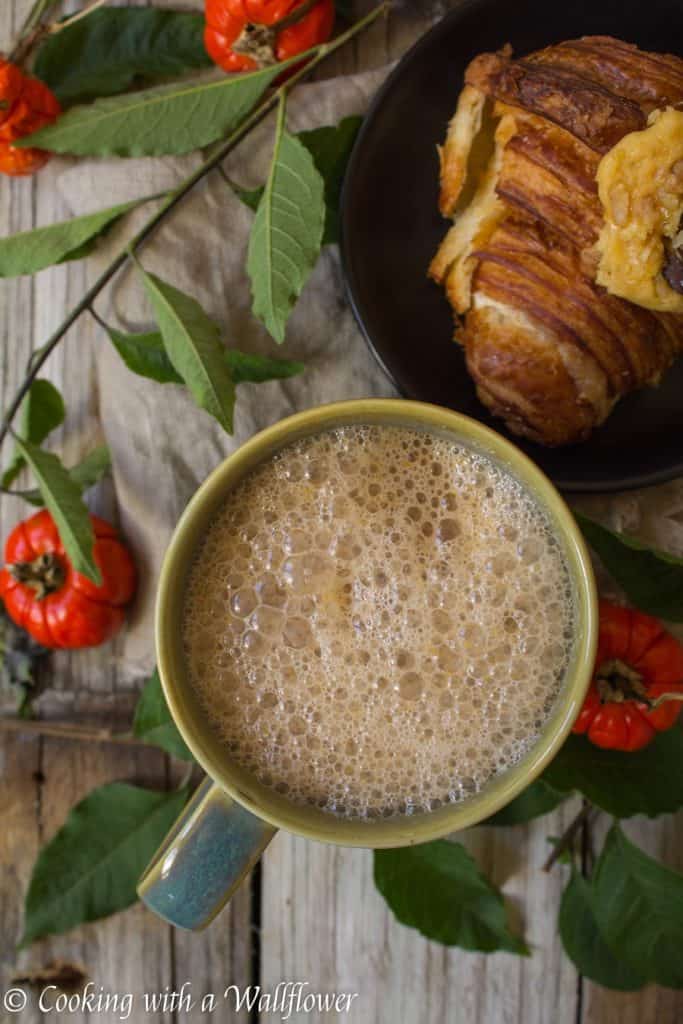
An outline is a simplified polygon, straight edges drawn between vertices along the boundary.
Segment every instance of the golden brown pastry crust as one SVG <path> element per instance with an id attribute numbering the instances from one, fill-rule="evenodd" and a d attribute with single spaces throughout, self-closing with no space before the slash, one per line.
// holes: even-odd
<path id="1" fill-rule="evenodd" d="M 498 54 L 484 54 L 474 60 L 466 71 L 466 83 L 478 89 L 486 95 L 544 117 L 566 129 L 592 148 L 602 153 L 608 151 L 624 134 L 642 128 L 645 123 L 645 115 L 636 103 L 609 92 L 599 84 L 563 67 L 523 60 L 515 61 Z"/>
<path id="2" fill-rule="evenodd" d="M 477 93 L 495 101 L 494 112 L 509 125 L 495 167 L 495 184 L 487 209 L 497 211 L 479 237 L 474 233 L 464 258 L 457 258 L 458 218 L 431 267 L 432 276 L 443 283 L 456 313 L 465 318 L 455 334 L 465 347 L 467 364 L 483 402 L 515 431 L 553 446 L 582 440 L 606 418 L 620 396 L 657 381 L 683 347 L 683 316 L 653 312 L 611 295 L 595 283 L 595 247 L 604 219 L 595 178 L 601 157 L 627 133 L 644 128 L 650 111 L 668 103 L 683 103 L 683 59 L 648 53 L 608 37 L 589 37 L 548 48 L 516 62 L 506 53 L 480 55 L 467 68 L 466 85 L 469 109 L 484 109 Z M 467 182 L 467 132 L 452 121 L 449 136 L 458 138 L 460 194 L 448 172 L 448 139 L 442 155 L 442 206 L 453 211 Z"/>

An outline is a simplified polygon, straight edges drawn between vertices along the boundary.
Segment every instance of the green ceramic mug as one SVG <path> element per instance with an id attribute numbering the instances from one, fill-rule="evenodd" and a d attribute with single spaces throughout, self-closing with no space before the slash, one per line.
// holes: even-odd
<path id="1" fill-rule="evenodd" d="M 185 741 L 208 775 L 140 879 L 139 894 L 148 907 L 175 925 L 193 930 L 206 926 L 222 908 L 256 862 L 279 827 L 318 841 L 369 848 L 396 847 L 429 841 L 480 822 L 510 801 L 540 773 L 562 745 L 581 706 L 591 675 L 597 636 L 596 591 L 589 557 L 573 517 L 554 487 L 533 463 L 513 445 L 476 421 L 439 407 L 404 400 L 372 399 L 336 403 L 295 415 L 259 433 L 228 457 L 208 478 L 190 502 L 175 531 L 162 568 L 157 601 L 156 640 L 159 671 L 171 713 Z M 463 802 L 427 812 L 370 821 L 337 818 L 316 808 L 294 805 L 233 762 L 208 723 L 189 684 L 181 642 L 184 589 L 189 568 L 202 537 L 229 492 L 256 466 L 292 441 L 349 424 L 397 425 L 425 431 L 466 444 L 490 457 L 523 483 L 545 510 L 564 550 L 576 594 L 577 626 L 573 652 L 562 691 L 537 743 L 517 765 L 491 780 L 481 792 Z"/>

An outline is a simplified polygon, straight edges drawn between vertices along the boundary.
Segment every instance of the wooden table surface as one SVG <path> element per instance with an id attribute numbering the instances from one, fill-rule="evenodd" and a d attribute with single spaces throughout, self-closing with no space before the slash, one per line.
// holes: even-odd
<path id="1" fill-rule="evenodd" d="M 97 784 L 122 779 L 161 788 L 172 782 L 174 770 L 163 753 L 150 749 L 71 742 L 45 737 L 0 735 L 0 993 L 15 973 L 59 959 L 83 964 L 98 991 L 132 993 L 137 999 L 132 1021 L 257 1021 L 258 1015 L 228 1011 L 143 1013 L 141 994 L 176 990 L 189 981 L 194 998 L 235 985 L 261 984 L 266 992 L 284 980 L 309 982 L 311 991 L 359 993 L 345 1019 L 360 1024 L 670 1024 L 683 1019 L 683 996 L 654 986 L 636 994 L 613 994 L 580 977 L 561 949 L 555 923 L 566 867 L 542 873 L 549 835 L 559 835 L 577 811 L 573 800 L 529 828 L 471 830 L 463 839 L 483 868 L 504 890 L 534 952 L 528 960 L 504 954 L 484 956 L 438 946 L 396 922 L 373 886 L 371 853 L 316 844 L 280 833 L 265 854 L 260 868 L 208 931 L 198 935 L 175 931 L 138 906 L 111 919 L 38 944 L 18 955 L 14 950 L 21 926 L 22 903 L 34 859 L 42 843 L 60 826 L 73 804 Z M 29 352 L 44 339 L 86 288 L 87 268 L 77 262 L 2 284 L 0 383 L 4 404 L 21 379 Z M 96 651 L 53 657 L 44 705 L 58 719 L 104 718 L 128 723 L 135 695 L 117 684 L 117 643 Z M 97 434 L 98 407 L 89 334 L 75 328 L 49 361 L 47 374 L 62 388 L 69 410 L 67 424 L 55 438 L 68 464 L 75 461 Z M 414 3 L 401 3 L 388 22 L 379 24 L 340 55 L 326 74 L 370 68 L 398 56 L 451 3 Z M 0 187 L 0 231 L 5 235 L 67 217 L 55 193 L 48 169 L 34 179 L 2 180 Z M 683 871 L 683 829 L 679 815 L 657 821 L 633 820 L 625 828 L 646 850 Z M 113 1014 L 42 1015 L 33 1002 L 17 1018 L 0 1009 L 1 1022 L 116 1020 Z M 28 7 L 28 0 L 3 0 L 0 17 L 0 43 L 7 43 Z M 13 499 L 1 502 L 0 537 L 27 511 Z M 111 511 L 115 497 L 106 483 L 97 497 L 98 508 Z M 372 6 L 370 0 L 356 0 L 351 6 L 360 14 Z M 312 1021 L 329 1019 L 315 1014 L 290 1019 Z"/>

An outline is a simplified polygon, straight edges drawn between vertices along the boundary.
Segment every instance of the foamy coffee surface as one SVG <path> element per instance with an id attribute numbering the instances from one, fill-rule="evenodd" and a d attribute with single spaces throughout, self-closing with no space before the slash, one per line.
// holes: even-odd
<path id="1" fill-rule="evenodd" d="M 536 741 L 558 695 L 570 655 L 573 632 L 573 598 L 568 568 L 543 512 L 519 484 L 492 461 L 463 446 L 410 429 L 352 425 L 292 444 L 238 485 L 212 524 L 192 568 L 186 597 L 184 640 L 191 681 L 210 720 L 234 759 L 287 798 L 348 817 L 373 817 L 431 809 L 476 794 L 493 776 L 515 765 Z"/>

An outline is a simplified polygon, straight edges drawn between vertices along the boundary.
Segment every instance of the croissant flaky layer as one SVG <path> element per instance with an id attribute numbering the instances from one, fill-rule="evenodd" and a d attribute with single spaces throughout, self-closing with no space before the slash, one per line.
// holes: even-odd
<path id="1" fill-rule="evenodd" d="M 467 364 L 482 401 L 516 432 L 553 446 L 584 440 L 607 416 L 621 395 L 657 381 L 683 348 L 683 314 L 655 312 L 613 295 L 596 283 L 599 238 L 605 219 L 595 180 L 602 157 L 628 134 L 646 129 L 651 112 L 683 103 L 683 59 L 645 52 L 609 37 L 591 37 L 560 44 L 515 61 L 507 50 L 478 56 L 467 69 L 465 85 L 441 155 L 441 211 L 455 220 L 432 264 L 431 275 L 443 285 L 460 322 L 456 335 L 465 347 Z"/>

